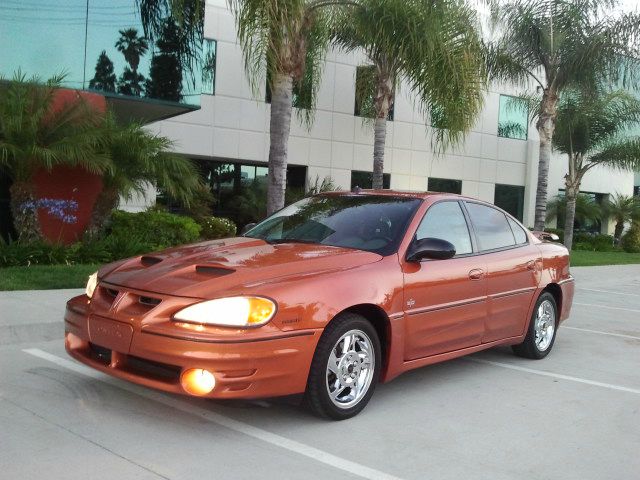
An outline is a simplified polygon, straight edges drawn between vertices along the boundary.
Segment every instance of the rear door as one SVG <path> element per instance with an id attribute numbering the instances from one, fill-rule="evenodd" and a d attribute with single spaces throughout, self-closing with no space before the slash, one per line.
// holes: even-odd
<path id="1" fill-rule="evenodd" d="M 488 205 L 467 201 L 465 204 L 475 232 L 479 249 L 486 261 L 487 277 L 488 310 L 482 344 L 502 339 L 521 335 L 526 328 L 529 308 L 540 280 L 541 266 L 541 257 L 538 248 L 531 244 L 527 235 L 519 224 L 500 210 Z"/>

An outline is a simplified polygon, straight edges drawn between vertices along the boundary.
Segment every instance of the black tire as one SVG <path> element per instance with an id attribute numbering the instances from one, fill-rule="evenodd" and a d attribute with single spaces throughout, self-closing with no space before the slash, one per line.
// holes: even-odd
<path id="1" fill-rule="evenodd" d="M 520 344 L 512 346 L 512 349 L 515 354 L 522 357 L 532 359 L 541 359 L 546 357 L 550 352 L 554 344 L 557 333 L 559 317 L 557 305 L 554 296 L 548 292 L 543 292 L 536 301 L 529 324 L 527 334 L 523 342 Z M 550 342 L 546 348 L 540 349 L 536 341 L 535 325 L 540 305 L 544 302 L 549 302 L 552 306 L 554 317 L 554 328 L 552 337 Z"/>
<path id="2" fill-rule="evenodd" d="M 382 363 L 380 342 L 376 331 L 372 324 L 365 318 L 359 315 L 351 313 L 343 313 L 336 317 L 325 329 L 318 343 L 311 365 L 305 395 L 305 402 L 313 413 L 323 418 L 328 418 L 336 420 L 344 420 L 354 416 L 364 409 L 373 394 L 378 381 Z M 347 408 L 336 406 L 330 398 L 327 376 L 328 362 L 332 350 L 341 337 L 352 330 L 358 330 L 366 334 L 370 338 L 374 361 L 373 372 L 370 384 L 361 399 L 354 405 Z"/>

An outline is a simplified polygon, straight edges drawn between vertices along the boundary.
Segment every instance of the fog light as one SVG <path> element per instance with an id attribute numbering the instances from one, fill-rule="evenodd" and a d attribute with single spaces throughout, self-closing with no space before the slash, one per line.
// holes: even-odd
<path id="1" fill-rule="evenodd" d="M 216 381 L 214 376 L 210 371 L 203 369 L 188 369 L 183 372 L 181 376 L 181 386 L 188 394 L 200 396 L 208 394 L 214 389 Z"/>

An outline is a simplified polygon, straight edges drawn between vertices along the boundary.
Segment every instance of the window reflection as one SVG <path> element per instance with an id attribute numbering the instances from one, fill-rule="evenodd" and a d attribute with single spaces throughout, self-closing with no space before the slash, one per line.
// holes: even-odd
<path id="1" fill-rule="evenodd" d="M 28 76 L 37 75 L 42 81 L 61 73 L 65 73 L 64 87 L 92 90 L 106 93 L 190 104 L 199 104 L 202 90 L 212 93 L 215 68 L 215 41 L 199 55 L 207 55 L 208 74 L 202 79 L 202 60 L 185 59 L 180 41 L 185 34 L 173 19 L 165 18 L 160 34 L 152 41 L 146 38 L 135 0 L 113 0 L 109 2 L 70 0 L 50 0 L 35 8 L 14 0 L 9 0 L 0 6 L 0 43 L 3 53 L 0 74 L 9 78 L 19 70 Z"/>
<path id="2" fill-rule="evenodd" d="M 500 95 L 499 104 L 498 136 L 508 138 L 526 140 L 528 132 L 528 106 L 525 100 L 521 98 L 505 95 Z"/>

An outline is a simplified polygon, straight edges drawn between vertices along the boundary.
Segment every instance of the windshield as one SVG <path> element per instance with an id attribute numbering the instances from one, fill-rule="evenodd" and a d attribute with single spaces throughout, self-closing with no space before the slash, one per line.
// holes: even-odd
<path id="1" fill-rule="evenodd" d="M 396 251 L 408 224 L 420 203 L 419 199 L 402 197 L 363 195 L 321 195 L 304 199 L 289 206 L 272 215 L 248 231 L 244 236 L 262 239 L 270 243 L 311 243 L 358 249 L 374 252 L 383 255 L 387 255 Z"/>

